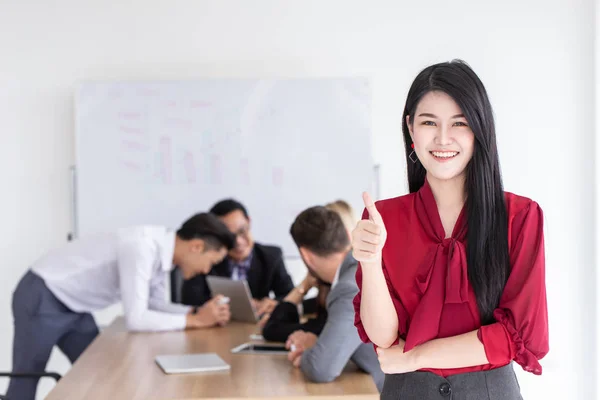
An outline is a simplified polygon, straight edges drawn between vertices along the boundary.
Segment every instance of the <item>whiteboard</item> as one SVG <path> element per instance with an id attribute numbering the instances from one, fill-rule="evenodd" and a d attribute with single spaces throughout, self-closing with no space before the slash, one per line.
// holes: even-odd
<path id="1" fill-rule="evenodd" d="M 191 215 L 208 209 L 219 200 L 232 197 L 242 202 L 247 208 L 251 218 L 254 237 L 258 242 L 282 246 L 287 257 L 297 256 L 298 252 L 289 234 L 289 229 L 296 215 L 305 208 L 342 198 L 354 206 L 357 214 L 362 211 L 361 192 L 372 188 L 374 178 L 371 154 L 371 92 L 369 80 L 361 78 L 321 78 L 317 79 L 211 79 L 191 81 L 131 82 L 88 82 L 79 86 L 76 96 L 76 127 L 75 232 L 79 236 L 139 224 L 160 224 L 176 230 Z"/>

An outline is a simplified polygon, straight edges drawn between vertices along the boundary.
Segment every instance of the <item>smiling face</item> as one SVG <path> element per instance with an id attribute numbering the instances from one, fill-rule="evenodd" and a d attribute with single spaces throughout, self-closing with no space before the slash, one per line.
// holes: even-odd
<path id="1" fill-rule="evenodd" d="M 236 261 L 241 261 L 246 259 L 250 254 L 254 245 L 254 241 L 250 229 L 250 221 L 241 210 L 235 210 L 219 218 L 236 237 L 235 247 L 229 252 L 229 257 Z"/>
<path id="2" fill-rule="evenodd" d="M 446 180 L 463 179 L 469 162 L 472 158 L 474 146 L 474 135 L 468 124 L 468 122 L 458 104 L 446 93 L 438 91 L 432 91 L 423 96 L 418 104 L 411 125 L 411 116 L 406 116 L 410 134 L 414 145 L 414 150 L 419 160 L 427 172 L 428 179 Z"/>

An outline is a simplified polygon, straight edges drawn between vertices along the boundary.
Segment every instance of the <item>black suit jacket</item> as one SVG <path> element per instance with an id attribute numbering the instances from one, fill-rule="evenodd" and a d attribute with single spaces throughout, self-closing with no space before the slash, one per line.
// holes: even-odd
<path id="1" fill-rule="evenodd" d="M 292 280 L 285 267 L 281 247 L 263 245 L 256 243 L 254 245 L 252 262 L 247 274 L 247 281 L 253 298 L 260 299 L 268 297 L 271 291 L 273 291 L 277 299 L 285 296 L 294 288 Z M 206 281 L 206 275 L 198 275 L 188 280 L 183 282 L 181 301 L 183 304 L 199 306 L 203 304 L 212 297 L 210 290 Z M 210 271 L 209 275 L 221 276 L 230 278 L 232 274 L 227 258 L 225 258 L 221 263 L 214 266 Z"/>
<path id="2" fill-rule="evenodd" d="M 295 304 L 283 301 L 276 306 L 261 332 L 265 340 L 285 343 L 290 335 L 297 330 L 307 331 L 319 336 L 327 320 L 327 313 L 326 309 L 318 309 L 316 318 L 309 318 L 306 322 L 301 323 L 298 308 Z M 316 298 L 303 300 L 304 310 L 304 314 L 309 314 L 311 310 L 307 310 L 307 306 L 312 305 L 317 309 Z"/>

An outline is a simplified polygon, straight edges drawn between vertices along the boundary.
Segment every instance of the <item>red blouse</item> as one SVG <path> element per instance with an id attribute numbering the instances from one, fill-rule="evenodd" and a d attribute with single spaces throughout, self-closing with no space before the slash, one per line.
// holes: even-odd
<path id="1" fill-rule="evenodd" d="M 431 188 L 427 182 L 416 193 L 377 202 L 376 205 L 384 221 L 388 237 L 382 252 L 382 267 L 398 317 L 399 337 L 405 340 L 405 352 L 432 339 L 454 336 L 476 330 L 485 350 L 489 364 L 467 368 L 447 369 L 423 369 L 445 377 L 453 374 L 493 369 L 503 366 L 514 360 L 525 370 L 540 375 L 543 369 L 538 361 L 548 353 L 548 322 L 546 301 L 543 226 L 543 215 L 539 205 L 532 200 L 509 193 L 505 196 L 508 215 L 508 234 L 511 271 L 498 307 L 493 313 L 497 322 L 482 327 L 473 289 L 468 280 L 466 253 L 466 216 L 461 212 L 450 238 L 445 239 L 445 234 Z M 355 324 L 364 343 L 370 342 L 360 319 L 361 290 L 354 299 Z M 359 265 L 356 276 L 357 284 L 361 289 L 362 273 Z M 362 218 L 368 217 L 366 211 Z"/>

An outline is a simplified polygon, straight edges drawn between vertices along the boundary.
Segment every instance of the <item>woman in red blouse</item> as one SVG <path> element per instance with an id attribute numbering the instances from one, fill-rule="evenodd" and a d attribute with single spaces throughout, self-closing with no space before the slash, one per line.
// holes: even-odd
<path id="1" fill-rule="evenodd" d="M 541 374 L 542 368 L 538 361 L 548 353 L 548 332 L 542 211 L 537 203 L 527 198 L 503 191 L 497 149 L 492 109 L 484 86 L 472 69 L 461 60 L 429 66 L 419 74 L 410 88 L 403 115 L 403 129 L 406 151 L 410 194 L 373 203 L 369 195 L 364 193 L 365 213 L 353 233 L 353 255 L 360 263 L 356 278 L 360 290 L 354 301 L 356 314 L 355 323 L 362 341 L 373 342 L 386 378 L 381 398 L 386 399 L 474 399 L 507 400 L 522 399 L 512 365 L 513 360 L 529 372 Z"/>

